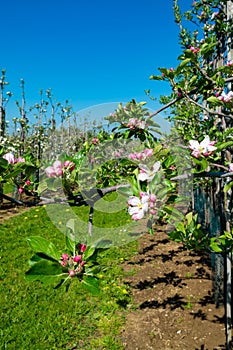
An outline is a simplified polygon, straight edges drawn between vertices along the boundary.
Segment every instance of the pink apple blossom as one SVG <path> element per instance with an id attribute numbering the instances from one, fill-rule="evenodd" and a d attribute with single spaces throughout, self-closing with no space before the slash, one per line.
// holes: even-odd
<path id="1" fill-rule="evenodd" d="M 204 157 L 207 157 L 211 155 L 217 148 L 214 146 L 215 142 L 216 141 L 210 141 L 210 140 L 209 136 L 205 136 L 205 138 L 199 143 L 198 141 L 194 140 L 190 140 L 189 143 L 189 149 L 193 151 L 191 154 L 192 156 L 196 158 L 200 158 L 203 154 Z"/>
<path id="2" fill-rule="evenodd" d="M 144 151 L 144 152 L 148 158 L 149 157 L 152 156 L 153 152 L 153 149 L 147 149 L 147 147 Z"/>
<path id="3" fill-rule="evenodd" d="M 139 196 L 142 198 L 139 198 L 135 196 L 130 196 L 128 202 L 128 203 L 130 206 L 128 209 L 128 213 L 131 215 L 133 220 L 141 220 L 148 211 L 149 201 L 149 195 L 146 193 L 142 194 Z"/>
<path id="4" fill-rule="evenodd" d="M 26 180 L 25 183 L 26 185 L 30 185 L 31 183 L 31 181 L 30 180 Z"/>
<path id="5" fill-rule="evenodd" d="M 51 177 L 62 176 L 63 173 L 62 168 L 62 162 L 60 160 L 56 160 L 53 164 L 53 166 L 50 166 L 45 169 L 45 172 L 48 177 Z"/>
<path id="6" fill-rule="evenodd" d="M 18 157 L 16 161 L 18 163 L 24 163 L 25 161 L 26 160 L 22 157 Z"/>
<path id="7" fill-rule="evenodd" d="M 62 168 L 62 162 L 60 160 L 56 160 L 53 164 L 53 167 L 55 172 L 57 176 L 62 176 L 63 173 Z"/>
<path id="8" fill-rule="evenodd" d="M 150 169 L 146 166 L 148 165 L 140 164 L 139 163 L 140 173 L 138 176 L 138 179 L 141 181 L 146 181 L 150 182 L 154 177 L 156 173 L 159 170 L 160 166 L 160 162 L 158 161 L 153 165 L 152 169 Z"/>
<path id="9" fill-rule="evenodd" d="M 16 160 L 13 154 L 13 153 L 9 152 L 10 153 L 5 153 L 7 154 L 3 155 L 3 158 L 7 160 L 9 164 L 13 164 L 17 161 Z"/>
<path id="10" fill-rule="evenodd" d="M 56 175 L 55 169 L 51 166 L 48 166 L 45 170 L 46 175 L 50 178 L 53 177 L 57 176 Z"/>
<path id="11" fill-rule="evenodd" d="M 223 93 L 219 96 L 218 97 L 219 100 L 227 103 L 231 102 L 231 101 L 233 98 L 233 92 L 231 91 L 230 91 L 226 94 L 225 92 L 221 92 Z"/>

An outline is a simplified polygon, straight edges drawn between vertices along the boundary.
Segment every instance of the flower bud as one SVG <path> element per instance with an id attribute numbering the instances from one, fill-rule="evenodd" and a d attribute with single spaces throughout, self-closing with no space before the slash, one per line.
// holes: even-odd
<path id="1" fill-rule="evenodd" d="M 72 277 L 76 276 L 75 275 L 75 271 L 74 270 L 70 270 L 69 272 L 69 276 Z"/>
<path id="2" fill-rule="evenodd" d="M 78 255 L 74 257 L 73 260 L 74 262 L 78 262 L 82 260 L 82 256 L 80 255 Z"/>
<path id="3" fill-rule="evenodd" d="M 88 247 L 84 244 L 80 244 L 80 250 L 81 252 L 85 252 L 87 248 Z"/>

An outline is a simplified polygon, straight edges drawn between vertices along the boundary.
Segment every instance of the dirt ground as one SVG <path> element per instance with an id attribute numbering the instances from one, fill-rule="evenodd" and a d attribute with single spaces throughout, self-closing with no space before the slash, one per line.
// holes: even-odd
<path id="1" fill-rule="evenodd" d="M 121 335 L 121 340 L 126 350 L 214 350 L 225 349 L 225 332 L 224 309 L 222 305 L 216 309 L 213 294 L 212 271 L 208 256 L 187 251 L 179 244 L 168 240 L 164 227 L 157 227 L 154 235 L 144 234 L 139 241 L 138 255 L 134 256 L 131 260 L 124 263 L 123 266 L 126 276 L 124 281 L 132 287 L 133 302 L 135 306 L 127 315 L 126 324 Z M 7 219 L 31 208 L 19 207 L 5 202 L 0 208 L 0 224 Z"/>
<path id="2" fill-rule="evenodd" d="M 4 220 L 8 219 L 13 216 L 18 215 L 25 211 L 30 210 L 31 207 L 29 205 L 28 207 L 24 206 L 18 206 L 4 200 L 5 201 L 1 204 L 0 205 L 0 224 L 2 224 Z"/>
<path id="3" fill-rule="evenodd" d="M 137 307 L 127 315 L 127 321 L 121 337 L 126 350 L 210 350 L 225 349 L 225 335 L 224 306 L 216 308 L 213 296 L 212 272 L 208 256 L 187 251 L 179 244 L 169 240 L 162 227 L 156 229 L 154 235 L 145 234 L 139 241 L 138 254 L 124 264 L 124 269 L 127 276 L 125 282 L 131 286 L 133 291 L 133 300 Z"/>

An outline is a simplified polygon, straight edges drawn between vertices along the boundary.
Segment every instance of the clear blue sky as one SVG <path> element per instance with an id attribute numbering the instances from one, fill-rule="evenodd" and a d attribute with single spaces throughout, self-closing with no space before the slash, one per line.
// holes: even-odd
<path id="1" fill-rule="evenodd" d="M 10 112 L 14 110 L 15 99 L 20 99 L 20 78 L 25 79 L 26 98 L 28 107 L 39 100 L 39 90 L 51 88 L 56 99 L 62 102 L 68 98 L 76 111 L 97 104 L 113 102 L 128 101 L 134 98 L 138 101 L 148 101 L 144 93 L 144 89 L 150 89 L 155 97 L 169 93 L 169 89 L 166 83 L 150 81 L 148 76 L 158 73 L 157 67 L 171 67 L 177 65 L 177 58 L 181 51 L 178 42 L 178 28 L 174 21 L 172 8 L 173 0 L 70 0 L 6 0 L 1 2 L 1 68 L 5 68 L 10 85 L 6 88 L 14 93 L 9 108 Z M 193 0 L 181 0 L 181 5 L 190 6 Z M 149 106 L 156 109 L 158 104 L 150 102 Z"/>

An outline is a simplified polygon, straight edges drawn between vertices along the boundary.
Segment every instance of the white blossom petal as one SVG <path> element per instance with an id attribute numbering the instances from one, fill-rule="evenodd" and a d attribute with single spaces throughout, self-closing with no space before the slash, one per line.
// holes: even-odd
<path id="1" fill-rule="evenodd" d="M 190 140 L 189 143 L 189 148 L 192 150 L 199 149 L 200 145 L 198 141 L 194 140 Z"/>
<path id="2" fill-rule="evenodd" d="M 135 196 L 130 196 L 128 200 L 128 204 L 134 206 L 139 206 L 137 205 L 141 204 L 141 202 L 139 198 Z"/>

